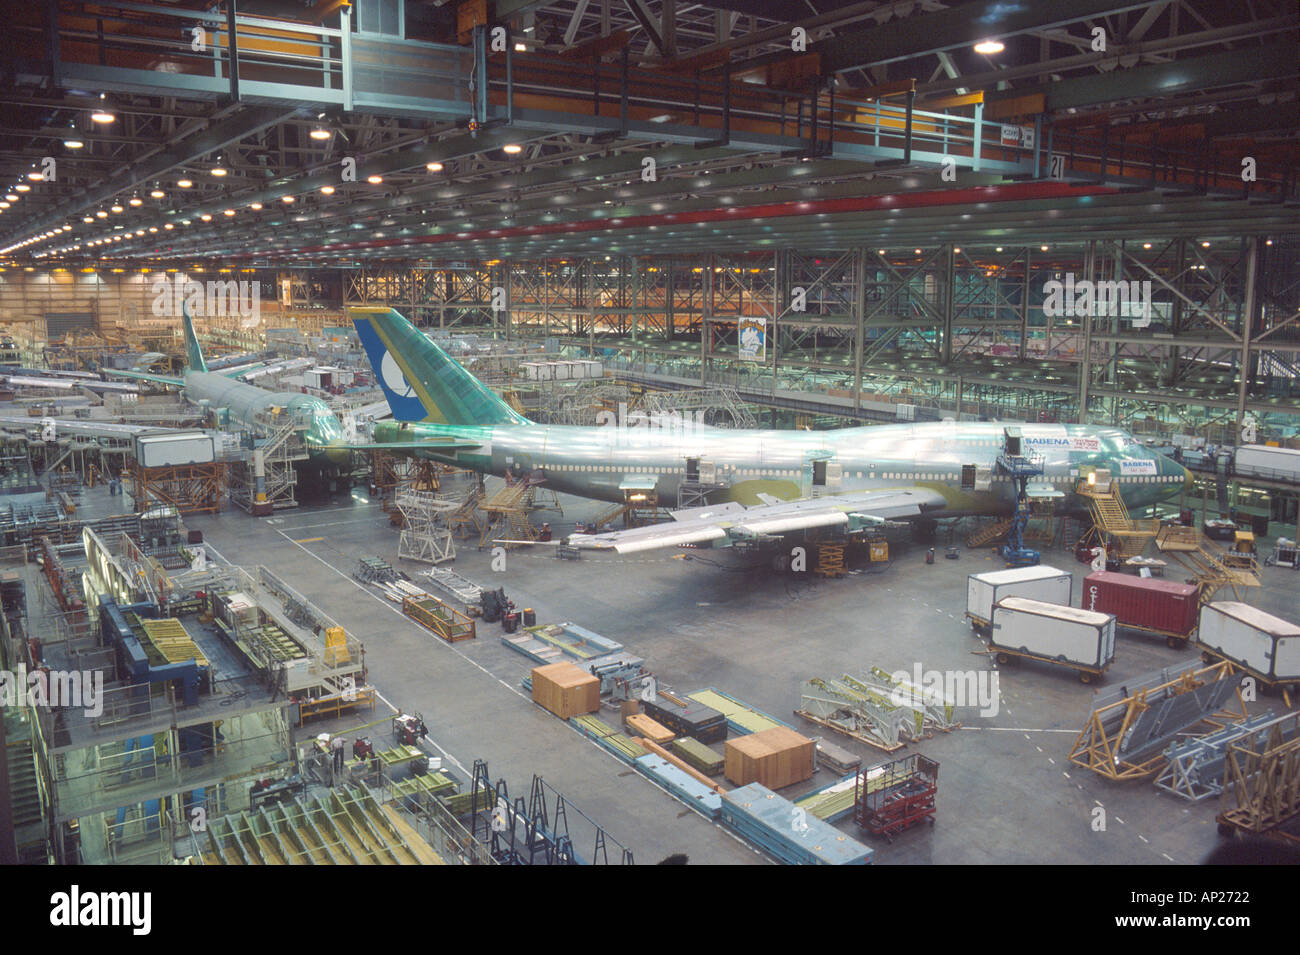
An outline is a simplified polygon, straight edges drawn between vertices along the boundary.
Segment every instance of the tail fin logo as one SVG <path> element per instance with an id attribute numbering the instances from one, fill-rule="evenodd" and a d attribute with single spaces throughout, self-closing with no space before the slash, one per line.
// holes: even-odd
<path id="1" fill-rule="evenodd" d="M 403 372 L 390 352 L 385 350 L 380 366 L 380 372 L 385 386 L 399 397 L 408 398 L 417 396 L 415 391 L 406 378 Z"/>

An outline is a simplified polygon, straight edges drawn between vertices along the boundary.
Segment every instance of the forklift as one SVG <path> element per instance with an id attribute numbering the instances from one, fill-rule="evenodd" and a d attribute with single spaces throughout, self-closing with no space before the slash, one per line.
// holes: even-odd
<path id="1" fill-rule="evenodd" d="M 1238 529 L 1235 533 L 1232 547 L 1225 555 L 1223 563 L 1228 567 L 1245 568 L 1251 568 L 1255 563 L 1257 559 L 1255 536 L 1252 532 Z"/>

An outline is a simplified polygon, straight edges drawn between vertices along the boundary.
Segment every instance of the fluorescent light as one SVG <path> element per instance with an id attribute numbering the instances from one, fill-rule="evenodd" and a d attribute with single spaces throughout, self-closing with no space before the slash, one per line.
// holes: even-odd
<path id="1" fill-rule="evenodd" d="M 132 197 L 129 201 L 129 205 L 136 207 L 142 205 L 142 200 L 137 197 Z"/>
<path id="2" fill-rule="evenodd" d="M 163 228 L 166 230 L 174 230 L 174 223 L 165 223 Z"/>
<path id="3" fill-rule="evenodd" d="M 287 204 L 291 204 L 295 201 L 295 197 L 291 195 L 285 195 L 281 197 L 281 201 Z"/>
<path id="4" fill-rule="evenodd" d="M 204 213 L 200 215 L 200 219 L 204 222 L 209 222 L 212 218 L 211 214 Z"/>
<path id="5" fill-rule="evenodd" d="M 108 214 L 105 210 L 98 210 L 95 215 L 99 218 L 107 218 Z"/>
<path id="6" fill-rule="evenodd" d="M 1005 49 L 1005 45 L 1001 41 L 994 39 L 984 39 L 974 46 L 974 52 L 984 55 L 993 55 L 1001 52 Z"/>
<path id="7" fill-rule="evenodd" d="M 83 148 L 85 143 L 81 140 L 73 138 L 63 140 L 63 144 L 66 148 L 74 150 Z"/>
<path id="8" fill-rule="evenodd" d="M 438 172 L 443 171 L 444 168 L 443 163 L 435 161 L 427 164 L 426 169 L 430 172 Z"/>
<path id="9" fill-rule="evenodd" d="M 91 120 L 96 123 L 105 124 L 109 124 L 115 121 L 116 117 L 113 113 L 101 109 L 91 113 Z"/>
<path id="10" fill-rule="evenodd" d="M 186 189 L 193 187 L 193 182 L 188 178 L 182 178 L 177 181 L 177 186 L 181 188 Z"/>
<path id="11" fill-rule="evenodd" d="M 250 209 L 255 210 L 261 210 L 264 206 L 259 202 L 254 202 L 250 204 Z"/>
<path id="12" fill-rule="evenodd" d="M 335 191 L 335 187 L 330 185 L 326 185 L 321 187 L 320 192 L 326 195 L 332 195 Z"/>
<path id="13" fill-rule="evenodd" d="M 328 140 L 332 135 L 330 131 L 322 127 L 317 127 L 312 129 L 309 135 L 312 139 L 319 140 Z"/>
<path id="14" fill-rule="evenodd" d="M 227 171 L 224 167 L 216 166 L 211 171 L 211 175 L 215 177 L 223 177 L 227 175 Z"/>
<path id="15" fill-rule="evenodd" d="M 232 208 L 224 210 L 223 214 L 228 217 L 233 217 L 237 211 Z"/>
<path id="16" fill-rule="evenodd" d="M 504 152 L 508 154 L 519 154 L 522 150 L 522 145 L 512 143 L 511 144 L 507 144 L 502 147 Z"/>
<path id="17" fill-rule="evenodd" d="M 114 204 L 111 208 L 111 211 L 116 214 L 120 214 L 124 211 L 123 206 Z"/>
<path id="18" fill-rule="evenodd" d="M 165 194 L 161 189 L 155 189 L 150 192 L 150 196 L 157 199 L 164 198 Z"/>
<path id="19" fill-rule="evenodd" d="M 25 183 L 20 183 L 14 187 L 16 192 L 26 192 L 30 191 L 31 187 Z"/>
<path id="20" fill-rule="evenodd" d="M 376 174 L 367 177 L 367 182 L 373 185 L 377 185 L 383 182 L 382 176 Z"/>
<path id="21" fill-rule="evenodd" d="M 30 172 L 26 175 L 28 179 L 34 182 L 38 182 L 43 181 L 43 174 L 39 172 Z"/>

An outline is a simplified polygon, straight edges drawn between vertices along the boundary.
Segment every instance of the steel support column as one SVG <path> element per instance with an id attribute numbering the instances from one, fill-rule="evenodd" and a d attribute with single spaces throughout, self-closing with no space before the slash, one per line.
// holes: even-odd
<path id="1" fill-rule="evenodd" d="M 1252 343 L 1258 308 L 1258 301 L 1256 284 L 1258 275 L 1259 241 L 1256 236 L 1245 238 L 1245 273 L 1243 283 L 1243 301 L 1239 369 L 1239 379 L 1236 414 L 1236 429 L 1239 436 L 1243 426 L 1249 389 L 1252 382 L 1251 365 Z"/>

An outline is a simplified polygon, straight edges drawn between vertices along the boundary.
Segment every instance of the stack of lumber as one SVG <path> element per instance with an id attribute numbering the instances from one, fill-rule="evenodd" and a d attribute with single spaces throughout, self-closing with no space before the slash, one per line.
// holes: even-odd
<path id="1" fill-rule="evenodd" d="M 671 744 L 671 750 L 684 761 L 696 769 L 708 775 L 716 775 L 722 772 L 724 767 L 724 758 L 707 746 L 697 740 L 687 737 L 675 739 Z"/>
<path id="2" fill-rule="evenodd" d="M 675 737 L 674 733 L 645 714 L 634 714 L 626 717 L 625 721 L 630 731 L 637 735 L 647 738 L 660 745 L 664 745 L 672 741 Z"/>
<path id="3" fill-rule="evenodd" d="M 600 707 L 600 682 L 598 678 L 571 663 L 557 663 L 534 668 L 531 673 L 531 689 L 533 701 L 564 720 L 576 715 L 598 712 Z"/>
<path id="4" fill-rule="evenodd" d="M 815 772 L 815 747 L 812 740 L 786 727 L 773 728 L 727 741 L 725 749 L 725 777 L 740 787 L 756 781 L 771 789 L 778 789 L 810 778 Z"/>

